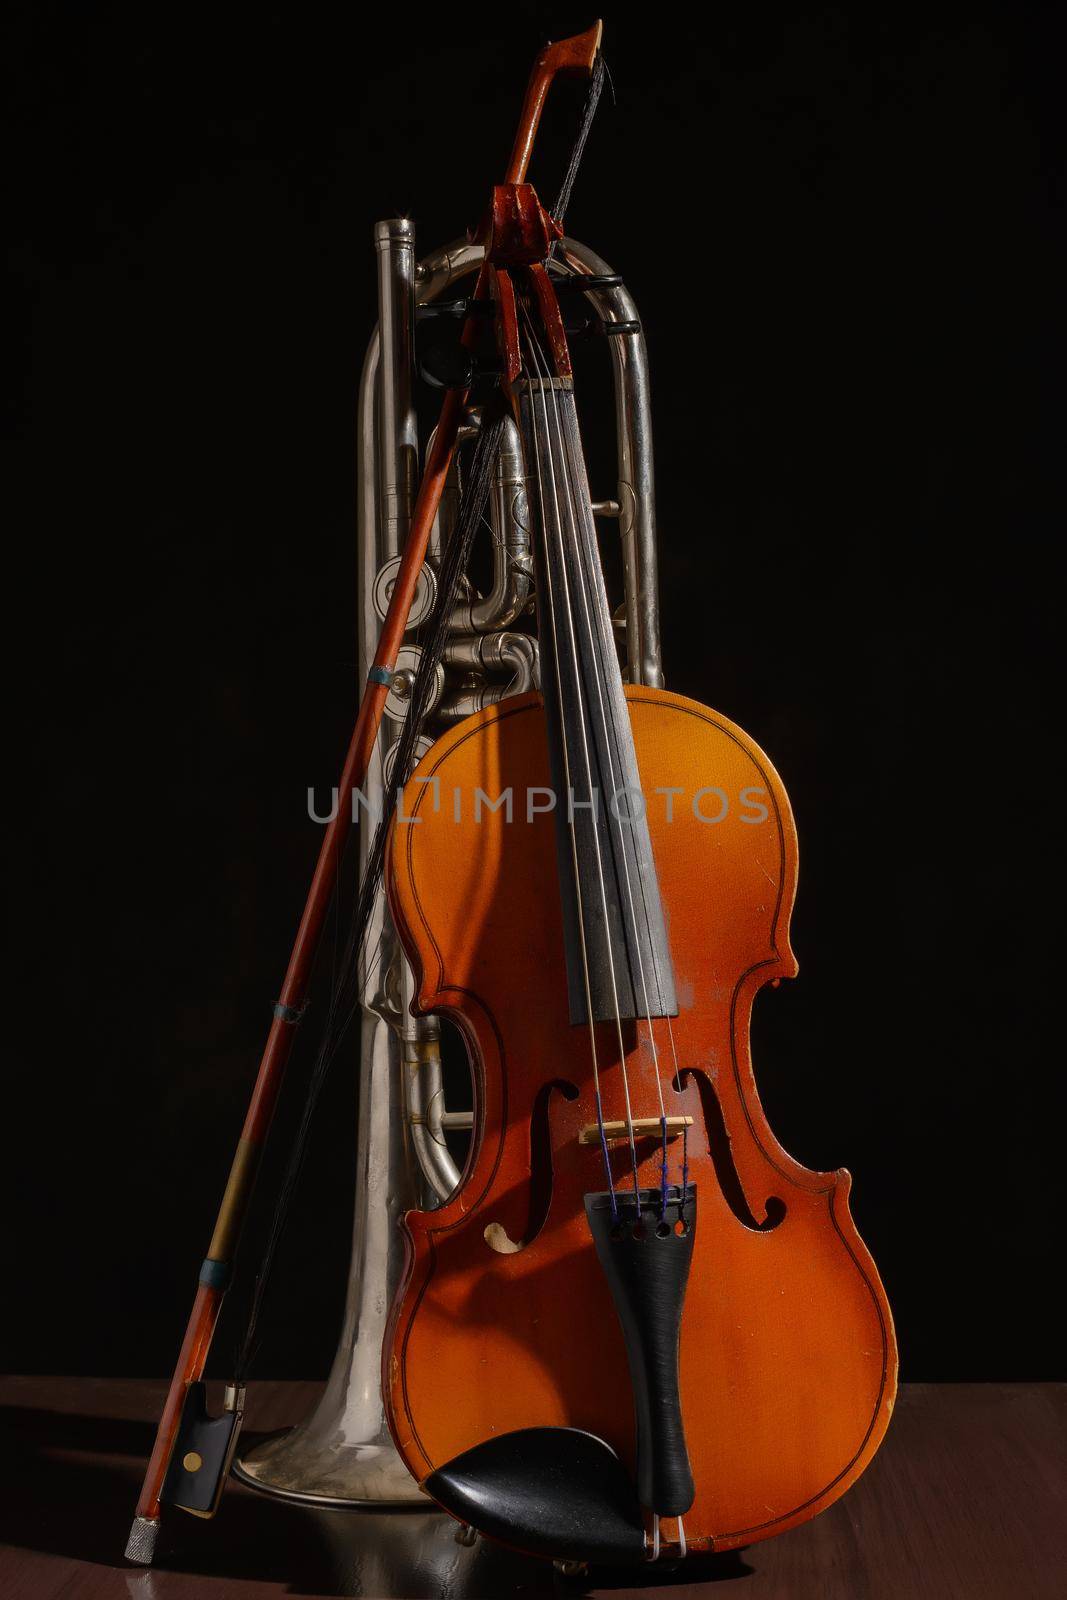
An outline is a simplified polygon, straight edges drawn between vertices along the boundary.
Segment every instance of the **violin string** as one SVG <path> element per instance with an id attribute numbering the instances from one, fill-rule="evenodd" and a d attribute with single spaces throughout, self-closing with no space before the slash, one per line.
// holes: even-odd
<path id="1" fill-rule="evenodd" d="M 532 341 L 535 337 L 528 309 L 523 305 L 523 314 L 528 326 L 527 349 L 538 376 L 537 388 L 531 387 L 531 400 L 535 391 L 540 397 L 558 542 L 566 624 L 578 706 L 578 724 L 589 797 L 592 801 L 596 794 L 587 734 L 579 658 L 577 650 L 559 503 L 559 489 L 545 394 L 545 384 L 550 381 L 546 363 L 543 367 Z M 636 1210 L 640 1215 L 640 1186 L 632 1108 L 613 951 L 610 938 L 610 924 L 596 807 L 594 803 L 590 812 L 599 894 L 605 929 L 608 933 L 606 948 L 623 1087 L 626 1122 Z M 568 777 L 568 820 L 575 859 L 575 872 L 577 880 L 577 860 L 573 811 L 573 790 Z M 605 1150 L 607 1142 L 601 1113 L 599 1127 Z M 591 1020 L 593 1013 L 590 999 L 588 1007 Z M 546 540 L 548 525 L 545 520 Z"/>
<path id="2" fill-rule="evenodd" d="M 679 1078 L 679 1066 L 677 1048 L 674 1035 L 671 1017 L 667 1015 L 665 1019 L 667 1026 L 669 1044 L 673 1062 L 675 1086 L 679 1093 L 682 1087 Z"/>
<path id="3" fill-rule="evenodd" d="M 585 927 L 585 911 L 579 870 L 575 832 L 571 818 L 569 835 L 577 903 L 579 940 L 588 1023 L 597 1124 L 614 1220 L 617 1220 L 617 1204 L 604 1123 L 594 1018 Z M 540 512 L 540 526 L 545 544 L 544 568 L 546 589 L 546 611 L 554 661 L 564 778 L 568 793 L 572 793 L 569 750 L 563 733 L 564 713 L 553 579 L 547 546 L 547 514 L 537 429 L 535 425 L 531 429 L 535 460 L 535 476 Z"/>
<path id="4" fill-rule="evenodd" d="M 593 670 L 593 682 L 597 688 L 597 701 L 608 767 L 609 784 L 616 798 L 616 807 L 612 813 L 621 844 L 622 874 L 633 933 L 633 954 L 637 955 L 637 968 L 648 1031 L 648 1040 L 653 1056 L 653 1069 L 656 1076 L 656 1095 L 659 1100 L 659 1123 L 662 1139 L 661 1183 L 662 1211 L 667 1210 L 667 1116 L 654 1026 L 645 968 L 645 958 L 637 932 L 637 907 L 633 901 L 633 886 L 624 834 L 624 818 L 617 813 L 617 799 L 621 793 L 611 750 L 613 729 L 609 723 L 603 686 L 598 670 Z M 581 598 L 585 629 L 594 661 L 597 657 L 597 639 L 594 632 L 589 590 L 592 579 L 585 563 L 585 551 L 577 529 L 577 499 L 576 472 L 571 472 L 571 463 L 561 427 L 557 394 L 552 390 L 553 408 L 568 487 L 568 511 L 579 577 L 577 589 Z M 630 838 L 635 834 L 632 815 L 628 805 L 625 809 L 625 821 L 629 822 Z M 611 817 L 607 824 L 611 830 Z M 648 923 L 648 910 L 644 910 Z"/>
<path id="5" fill-rule="evenodd" d="M 527 325 L 527 347 L 539 381 L 530 391 L 539 393 L 544 426 L 559 552 L 565 623 L 578 703 L 578 726 L 589 796 L 594 801 L 595 794 L 582 688 L 580 662 L 574 630 L 574 618 L 559 502 L 559 489 L 545 389 L 551 381 L 546 364 L 542 366 L 541 353 L 528 309 L 523 305 L 523 315 Z M 619 1054 L 636 1211 L 640 1215 L 640 1183 L 631 1098 L 614 956 L 610 934 L 610 923 L 596 803 L 589 810 L 597 878 L 606 937 L 605 944 Z M 568 825 L 574 838 L 573 797 L 568 781 Z M 536 425 L 532 430 L 536 439 Z"/>
<path id="6" fill-rule="evenodd" d="M 568 512 L 579 581 L 577 585 L 582 605 L 582 617 L 594 667 L 593 676 L 612 794 L 615 798 L 615 808 L 609 808 L 608 827 L 610 832 L 612 814 L 619 834 L 624 882 L 633 933 L 632 944 L 637 963 L 642 1000 L 652 1054 L 659 1108 L 662 1143 L 661 1179 L 661 1214 L 666 1214 L 667 1205 L 668 1169 L 667 1116 L 641 940 L 637 935 L 637 916 L 622 817 L 618 813 L 619 787 L 611 748 L 612 732 L 608 717 L 603 684 L 595 664 L 599 659 L 589 590 L 592 577 L 588 570 L 583 542 L 579 535 L 578 472 L 564 438 L 557 391 L 553 387 L 552 400 L 556 432 L 567 485 Z M 626 816 L 632 839 L 634 835 L 634 820 L 628 806 Z M 536 335 L 531 334 L 542 359 L 544 354 Z"/>

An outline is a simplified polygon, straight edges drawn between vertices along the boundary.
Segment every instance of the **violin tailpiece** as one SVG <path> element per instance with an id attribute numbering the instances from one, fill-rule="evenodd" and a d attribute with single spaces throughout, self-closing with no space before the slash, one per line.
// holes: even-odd
<path id="1" fill-rule="evenodd" d="M 624 1335 L 635 1405 L 637 1433 L 637 1495 L 642 1506 L 663 1516 L 679 1517 L 690 1509 L 696 1492 L 686 1443 L 679 1391 L 679 1351 L 681 1319 L 693 1250 L 697 1200 L 695 1185 L 640 1191 L 639 1215 L 632 1195 L 605 1192 L 586 1194 L 585 1209 L 600 1262 L 608 1279 Z"/>

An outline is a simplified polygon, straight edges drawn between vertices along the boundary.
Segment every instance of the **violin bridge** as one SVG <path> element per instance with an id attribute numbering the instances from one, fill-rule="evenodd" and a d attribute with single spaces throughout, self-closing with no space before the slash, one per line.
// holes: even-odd
<path id="1" fill-rule="evenodd" d="M 630 1124 L 623 1120 L 605 1122 L 603 1126 L 605 1139 L 610 1143 L 628 1139 L 631 1125 L 635 1138 L 662 1137 L 662 1120 L 657 1117 L 634 1118 Z M 676 1115 L 666 1117 L 668 1137 L 675 1137 L 693 1124 L 694 1118 L 688 1115 Z M 580 1130 L 578 1142 L 583 1146 L 600 1144 L 599 1124 L 593 1123 L 585 1126 Z"/>

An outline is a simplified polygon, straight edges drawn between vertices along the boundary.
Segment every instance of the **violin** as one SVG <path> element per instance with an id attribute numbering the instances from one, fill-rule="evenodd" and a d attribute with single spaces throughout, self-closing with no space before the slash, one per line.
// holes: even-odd
<path id="1" fill-rule="evenodd" d="M 559 229 L 527 182 L 495 188 L 480 291 L 491 299 L 504 400 L 521 431 L 534 543 L 541 689 L 494 704 L 450 729 L 419 761 L 391 830 L 386 878 L 392 915 L 418 980 L 414 1010 L 449 1017 L 466 1041 L 475 1084 L 474 1140 L 460 1186 L 440 1208 L 407 1214 L 408 1261 L 383 1355 L 383 1382 L 393 1439 L 409 1469 L 441 1506 L 470 1527 L 525 1551 L 566 1560 L 620 1561 L 739 1547 L 781 1532 L 823 1511 L 858 1478 L 879 1445 L 894 1406 L 896 1355 L 891 1314 L 877 1271 L 849 1213 L 849 1173 L 808 1171 L 780 1146 L 761 1107 L 748 1046 L 751 1009 L 759 988 L 797 974 L 788 928 L 797 882 L 797 837 L 786 789 L 766 753 L 723 714 L 665 689 L 624 684 L 602 574 L 565 327 L 549 265 Z"/>

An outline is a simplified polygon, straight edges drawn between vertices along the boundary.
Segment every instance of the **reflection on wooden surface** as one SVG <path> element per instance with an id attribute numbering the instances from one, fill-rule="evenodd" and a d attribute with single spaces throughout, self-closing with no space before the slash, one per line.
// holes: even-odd
<path id="1" fill-rule="evenodd" d="M 1063 1439 L 1067 1385 L 905 1385 L 884 1447 L 862 1480 L 842 1501 L 807 1526 L 747 1550 L 667 1572 L 592 1573 L 583 1579 L 560 1579 L 550 1567 L 481 1542 L 471 1549 L 456 1544 L 451 1520 L 423 1510 L 394 1513 L 326 1512 L 279 1504 L 233 1483 L 214 1523 L 172 1515 L 156 1569 L 131 1569 L 121 1560 L 129 1522 L 164 1385 L 146 1381 L 32 1378 L 0 1379 L 4 1480 L 0 1506 L 0 1595 L 42 1600 L 261 1600 L 265 1597 L 349 1596 L 372 1600 L 533 1600 L 597 1595 L 630 1600 L 656 1593 L 666 1600 L 816 1600 L 1059 1600 L 1067 1591 L 1067 1530 Z M 272 1430 L 300 1419 L 319 1391 L 313 1384 L 266 1382 L 253 1384 L 248 1430 Z"/>

